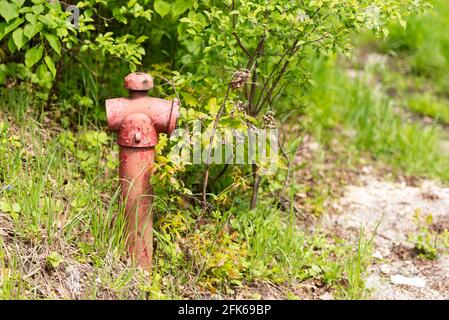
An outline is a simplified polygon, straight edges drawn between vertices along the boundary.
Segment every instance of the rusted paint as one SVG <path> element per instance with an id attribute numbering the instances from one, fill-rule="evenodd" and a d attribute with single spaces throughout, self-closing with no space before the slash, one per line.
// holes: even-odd
<path id="1" fill-rule="evenodd" d="M 125 207 L 125 211 L 129 229 L 128 238 L 128 245 L 130 253 L 141 267 L 147 269 L 151 267 L 153 247 L 153 240 L 152 231 L 153 221 L 152 217 L 153 209 L 152 205 L 153 201 L 153 192 L 150 183 L 150 178 L 154 160 L 154 155 L 155 151 L 153 147 L 142 148 L 128 147 L 120 146 L 120 161 L 119 172 L 122 196 Z"/>
<path id="2" fill-rule="evenodd" d="M 158 139 L 158 133 L 155 128 L 150 118 L 144 114 L 138 113 L 129 115 L 123 122 L 118 131 L 118 137 L 117 142 L 120 146 L 137 147 L 153 147 L 157 145 Z"/>
<path id="3" fill-rule="evenodd" d="M 148 91 L 152 89 L 153 87 L 153 78 L 149 75 L 145 73 L 142 73 L 138 72 L 136 73 L 132 73 L 125 77 L 124 86 L 126 90 L 133 91 Z"/>
<path id="4" fill-rule="evenodd" d="M 179 116 L 179 108 L 180 104 L 178 99 L 172 100 L 173 101 L 167 100 L 145 96 L 146 97 L 130 98 L 119 98 L 106 100 L 106 109 L 108 124 L 111 130 L 115 131 L 119 131 L 124 119 L 133 114 L 140 113 L 146 115 L 152 122 L 155 128 L 158 133 L 165 133 L 169 135 L 175 129 L 177 119 Z"/>
<path id="5" fill-rule="evenodd" d="M 153 87 L 153 80 L 149 75 L 141 73 L 132 73 L 125 78 L 125 86 L 129 91 L 129 98 L 118 98 L 106 100 L 106 109 L 108 125 L 111 130 L 117 133 L 117 142 L 120 147 L 120 160 L 119 171 L 122 200 L 125 206 L 129 230 L 128 243 L 130 253 L 135 259 L 139 266 L 146 268 L 151 268 L 153 247 L 152 226 L 152 205 L 154 196 L 150 183 L 150 179 L 154 162 L 155 148 L 158 142 L 158 133 L 165 133 L 170 135 L 175 128 L 177 119 L 179 115 L 179 100 L 176 99 L 172 101 L 149 97 L 147 91 Z"/>

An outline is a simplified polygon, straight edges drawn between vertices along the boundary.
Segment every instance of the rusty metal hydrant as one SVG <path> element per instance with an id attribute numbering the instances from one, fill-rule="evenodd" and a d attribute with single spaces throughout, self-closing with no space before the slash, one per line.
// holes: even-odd
<path id="1" fill-rule="evenodd" d="M 153 248 L 153 237 L 152 233 L 153 221 L 153 192 L 150 182 L 155 153 L 159 133 L 171 134 L 175 127 L 179 112 L 179 100 L 167 100 L 149 97 L 147 92 L 154 86 L 152 77 L 144 73 L 131 73 L 125 79 L 124 87 L 129 91 L 129 98 L 118 98 L 106 100 L 106 109 L 108 125 L 111 130 L 117 133 L 117 142 L 120 147 L 120 156 L 119 172 L 122 202 L 124 206 L 129 229 L 128 240 L 129 252 L 138 265 L 144 268 L 151 268 Z"/>

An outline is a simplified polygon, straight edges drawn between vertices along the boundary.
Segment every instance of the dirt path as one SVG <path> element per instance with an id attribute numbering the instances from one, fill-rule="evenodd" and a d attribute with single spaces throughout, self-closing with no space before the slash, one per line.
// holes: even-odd
<path id="1" fill-rule="evenodd" d="M 372 299 L 449 299 L 449 255 L 442 256 L 436 261 L 424 260 L 417 257 L 414 250 L 414 246 L 407 240 L 407 236 L 418 231 L 413 218 L 418 209 L 422 215 L 432 214 L 435 225 L 449 229 L 449 188 L 441 186 L 432 181 L 425 181 L 417 186 L 410 186 L 405 183 L 396 183 L 384 181 L 367 174 L 361 178 L 360 185 L 347 187 L 344 196 L 334 204 L 335 214 L 325 217 L 324 224 L 332 230 L 355 240 L 363 224 L 366 236 L 371 237 L 375 231 L 373 262 L 372 266 L 368 269 L 367 286 L 370 290 Z"/>

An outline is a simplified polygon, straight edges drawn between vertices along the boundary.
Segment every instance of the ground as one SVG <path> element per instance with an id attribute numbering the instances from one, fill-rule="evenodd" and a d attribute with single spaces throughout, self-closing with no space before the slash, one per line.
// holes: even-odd
<path id="1" fill-rule="evenodd" d="M 374 299 L 449 299 L 449 256 L 444 256 L 437 260 L 427 260 L 417 257 L 414 246 L 408 241 L 408 235 L 418 232 L 414 219 L 416 211 L 433 215 L 435 228 L 448 228 L 449 218 L 449 188 L 442 186 L 434 181 L 424 180 L 416 184 L 405 181 L 397 182 L 369 174 L 370 170 L 366 168 L 366 174 L 360 177 L 358 185 L 351 185 L 347 187 L 344 196 L 333 204 L 335 210 L 333 214 L 325 216 L 323 222 L 325 226 L 345 237 L 351 237 L 356 240 L 362 227 L 366 237 L 373 237 L 374 246 L 373 263 L 368 269 L 366 285 L 370 292 L 370 297 Z M 405 281 L 412 284 L 397 284 L 399 276 L 406 277 Z"/>

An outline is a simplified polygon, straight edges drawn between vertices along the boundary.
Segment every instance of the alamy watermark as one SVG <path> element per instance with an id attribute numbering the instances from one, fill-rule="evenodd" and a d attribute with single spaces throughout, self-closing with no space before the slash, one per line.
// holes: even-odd
<path id="1" fill-rule="evenodd" d="M 170 138 L 177 142 L 171 149 L 169 156 L 170 160 L 179 164 L 232 164 L 236 165 L 243 164 L 258 164 L 262 167 L 264 171 L 273 172 L 278 167 L 279 153 L 279 134 L 278 129 L 272 128 L 267 128 L 263 129 L 252 127 L 246 129 L 224 128 L 217 128 L 212 138 L 212 128 L 204 129 L 201 121 L 195 121 L 190 128 L 179 128 L 174 131 Z"/>
<path id="2" fill-rule="evenodd" d="M 79 28 L 79 24 L 80 10 L 77 6 L 73 5 L 67 5 L 65 9 L 65 11 L 71 13 L 70 16 L 67 17 L 67 22 L 75 28 Z M 57 0 L 47 0 L 51 3 L 55 3 L 60 2 Z"/>
<path id="3" fill-rule="evenodd" d="M 76 28 L 79 28 L 79 23 L 80 11 L 78 7 L 74 5 L 70 5 L 66 7 L 66 12 L 70 12 L 72 14 L 67 18 L 67 22 Z"/>

